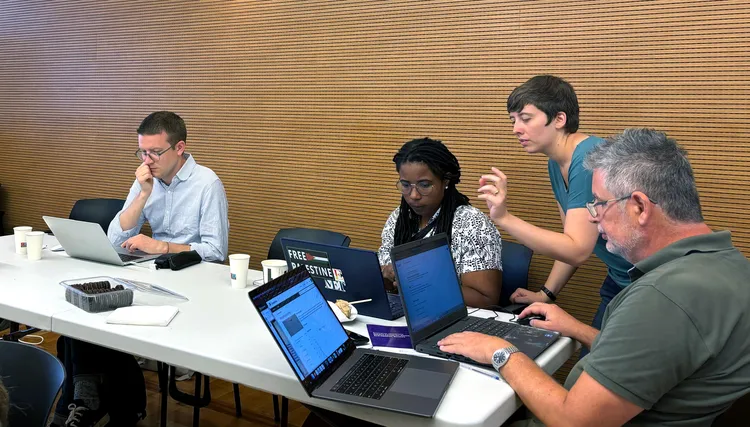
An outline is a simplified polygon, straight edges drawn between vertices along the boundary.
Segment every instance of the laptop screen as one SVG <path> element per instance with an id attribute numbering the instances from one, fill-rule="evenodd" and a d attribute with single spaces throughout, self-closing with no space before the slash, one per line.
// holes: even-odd
<path id="1" fill-rule="evenodd" d="M 395 249 L 393 259 L 410 327 L 413 333 L 418 332 L 448 316 L 465 309 L 463 297 L 457 277 L 448 241 L 445 235 L 439 235 L 434 238 L 427 239 L 417 242 L 404 252 Z"/>
<path id="2" fill-rule="evenodd" d="M 282 350 L 296 374 L 306 388 L 345 352 L 348 336 L 316 286 L 307 271 L 301 267 L 250 293 L 250 297 L 277 343 Z"/>

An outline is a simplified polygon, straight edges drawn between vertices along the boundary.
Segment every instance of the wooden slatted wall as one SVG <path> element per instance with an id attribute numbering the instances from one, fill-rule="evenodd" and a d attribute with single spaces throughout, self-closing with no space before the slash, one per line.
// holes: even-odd
<path id="1" fill-rule="evenodd" d="M 473 196 L 479 175 L 495 164 L 509 175 L 511 211 L 549 229 L 561 229 L 542 156 L 527 156 L 513 138 L 504 102 L 511 89 L 537 73 L 551 73 L 565 77 L 576 87 L 581 104 L 582 131 L 606 137 L 629 126 L 647 126 L 667 131 L 689 150 L 695 168 L 707 220 L 716 229 L 732 229 L 735 244 L 750 255 L 749 135 L 746 123 L 750 105 L 750 4 L 746 1 L 556 1 L 322 1 L 154 2 L 148 1 L 0 2 L 0 210 L 6 210 L 5 229 L 22 223 L 44 228 L 41 214 L 66 216 L 77 198 L 125 197 L 139 162 L 132 156 L 137 144 L 135 129 L 148 112 L 165 109 L 180 113 L 188 124 L 188 147 L 198 161 L 216 171 L 225 184 L 230 204 L 230 252 L 250 252 L 253 266 L 258 267 L 275 232 L 282 227 L 301 226 L 332 229 L 351 235 L 353 247 L 377 249 L 382 225 L 399 200 L 391 157 L 404 141 L 425 135 L 441 139 L 459 156 L 463 169 L 462 191 Z M 593 316 L 604 269 L 594 258 L 578 272 L 558 301 L 585 322 Z M 532 265 L 532 288 L 538 288 L 549 271 L 551 260 L 536 255 Z"/>

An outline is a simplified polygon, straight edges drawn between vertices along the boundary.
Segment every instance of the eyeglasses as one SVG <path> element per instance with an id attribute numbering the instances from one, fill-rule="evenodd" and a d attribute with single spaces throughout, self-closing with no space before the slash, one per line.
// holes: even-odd
<path id="1" fill-rule="evenodd" d="M 610 203 L 617 203 L 629 199 L 633 193 L 627 195 L 619 198 L 615 198 L 603 201 L 596 202 L 596 199 L 590 202 L 587 202 L 585 205 L 592 218 L 598 218 L 598 212 L 596 208 L 600 206 L 605 206 Z M 649 199 L 650 202 L 654 204 L 659 204 L 655 201 Z"/>
<path id="2" fill-rule="evenodd" d="M 587 202 L 585 205 L 588 211 L 593 218 L 595 218 L 598 216 L 598 212 L 596 208 L 600 206 L 605 206 L 612 202 L 616 203 L 627 199 L 631 197 L 632 193 L 627 195 L 620 198 L 616 198 L 603 201 L 596 202 L 596 199 L 590 202 Z"/>
<path id="3" fill-rule="evenodd" d="M 170 147 L 160 151 L 152 151 L 139 149 L 135 151 L 135 156 L 140 160 L 145 161 L 147 156 L 151 158 L 154 161 L 158 161 L 161 155 L 174 148 L 176 145 L 170 145 Z"/>
<path id="4" fill-rule="evenodd" d="M 412 184 L 407 181 L 403 180 L 399 180 L 396 184 L 397 189 L 405 196 L 410 194 L 412 190 L 412 187 L 416 189 L 419 194 L 423 196 L 427 196 L 433 191 L 434 187 L 433 183 L 429 181 L 420 181 L 416 183 Z"/>

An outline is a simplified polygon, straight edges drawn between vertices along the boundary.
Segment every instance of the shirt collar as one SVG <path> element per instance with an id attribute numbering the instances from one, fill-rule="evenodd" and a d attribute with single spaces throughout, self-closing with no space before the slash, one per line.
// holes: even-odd
<path id="1" fill-rule="evenodd" d="M 731 239 L 731 235 L 729 231 L 720 231 L 689 237 L 673 243 L 658 251 L 652 255 L 637 263 L 628 272 L 632 282 L 662 265 L 692 253 L 708 253 L 734 249 Z"/>
<path id="2" fill-rule="evenodd" d="M 186 181 L 190 176 L 196 167 L 196 163 L 192 156 L 188 153 L 184 153 L 183 156 L 186 160 L 185 164 L 181 168 L 175 176 L 177 178 L 181 181 Z"/>
<path id="3" fill-rule="evenodd" d="M 440 206 L 438 209 L 433 215 L 430 219 L 427 224 L 428 224 L 436 219 L 440 213 L 441 209 Z"/>

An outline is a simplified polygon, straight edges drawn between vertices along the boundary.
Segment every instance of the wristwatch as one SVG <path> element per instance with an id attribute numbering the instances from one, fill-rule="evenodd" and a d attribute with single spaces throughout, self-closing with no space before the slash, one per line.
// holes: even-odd
<path id="1" fill-rule="evenodd" d="M 507 363 L 509 359 L 511 354 L 521 351 L 517 347 L 513 346 L 508 347 L 499 349 L 494 352 L 492 358 L 492 363 L 493 367 L 497 372 L 501 368 Z"/>

